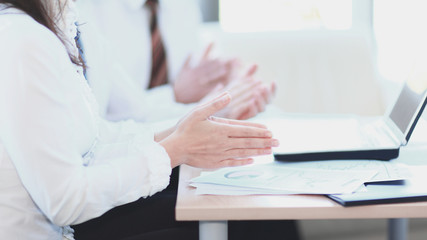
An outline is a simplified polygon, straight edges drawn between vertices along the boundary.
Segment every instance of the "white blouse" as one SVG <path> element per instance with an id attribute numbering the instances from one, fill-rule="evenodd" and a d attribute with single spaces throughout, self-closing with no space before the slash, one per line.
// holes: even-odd
<path id="1" fill-rule="evenodd" d="M 165 188 L 168 184 L 171 170 L 169 157 L 164 149 L 154 139 L 152 131 L 131 121 L 115 123 L 106 122 L 99 117 L 96 102 L 83 76 L 76 71 L 75 65 L 71 63 L 64 45 L 52 32 L 22 12 L 12 9 L 5 9 L 0 3 L 0 239 L 72 239 L 72 231 L 66 226 L 83 222 L 101 215 L 115 206 L 122 205 L 153 194 Z"/>

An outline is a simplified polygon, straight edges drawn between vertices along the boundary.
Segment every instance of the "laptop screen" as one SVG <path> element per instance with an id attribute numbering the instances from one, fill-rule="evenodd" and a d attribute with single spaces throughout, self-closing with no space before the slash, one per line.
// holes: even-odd
<path id="1" fill-rule="evenodd" d="M 416 123 L 421 115 L 425 106 L 427 102 L 426 97 L 426 84 L 412 86 L 409 81 L 408 83 L 405 83 L 395 104 L 391 111 L 389 116 L 405 136 L 405 139 L 408 141 L 412 132 L 415 127 Z"/>

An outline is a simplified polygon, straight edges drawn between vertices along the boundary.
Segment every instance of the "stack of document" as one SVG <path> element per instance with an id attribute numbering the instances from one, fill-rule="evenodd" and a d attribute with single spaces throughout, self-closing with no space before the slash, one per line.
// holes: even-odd
<path id="1" fill-rule="evenodd" d="M 352 193 L 358 191 L 363 191 L 364 183 L 370 182 L 396 180 L 405 178 L 396 174 L 392 176 L 383 172 L 392 172 L 390 166 L 386 166 L 382 163 L 375 161 L 360 161 L 352 160 L 350 161 L 322 161 L 321 166 L 316 162 L 312 162 L 293 164 L 284 164 L 275 162 L 266 164 L 254 164 L 249 166 L 225 168 L 209 172 L 203 172 L 200 176 L 190 180 L 190 185 L 196 188 L 196 194 L 231 195 L 275 194 L 339 194 Z"/>

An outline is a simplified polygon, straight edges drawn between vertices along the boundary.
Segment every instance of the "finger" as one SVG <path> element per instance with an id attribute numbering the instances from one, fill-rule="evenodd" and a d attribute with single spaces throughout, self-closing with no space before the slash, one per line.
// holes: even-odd
<path id="1" fill-rule="evenodd" d="M 228 60 L 227 61 L 227 65 L 230 69 L 234 70 L 238 70 L 242 65 L 241 60 L 237 58 L 233 58 Z"/>
<path id="2" fill-rule="evenodd" d="M 258 88 L 259 82 L 255 82 L 252 77 L 251 79 L 244 79 L 234 82 L 233 82 L 226 86 L 226 89 L 228 89 L 233 99 L 229 105 L 215 116 L 219 116 L 229 118 L 236 119 L 244 113 L 251 109 L 255 107 L 255 101 L 254 103 L 255 98 L 254 93 Z M 230 89 L 229 85 L 232 85 Z"/>
<path id="3" fill-rule="evenodd" d="M 235 120 L 228 119 L 216 117 L 212 116 L 210 119 L 217 122 L 222 123 L 233 125 L 246 126 L 250 127 L 254 127 L 258 128 L 267 129 L 267 126 L 263 124 L 251 122 Z"/>
<path id="4" fill-rule="evenodd" d="M 218 83 L 213 89 L 209 91 L 209 93 L 204 96 L 199 102 L 199 103 L 204 104 L 211 100 L 214 96 L 218 96 L 218 95 L 223 93 L 224 91 L 225 93 L 225 87 L 222 83 Z"/>
<path id="5" fill-rule="evenodd" d="M 235 138 L 271 138 L 272 136 L 272 132 L 266 128 L 262 128 L 250 126 L 236 125 L 222 125 L 225 132 L 227 133 L 228 137 Z"/>
<path id="6" fill-rule="evenodd" d="M 227 110 L 229 109 L 228 113 L 228 117 L 232 119 L 241 120 L 243 119 L 239 117 L 241 117 L 244 113 L 253 113 L 253 115 L 256 115 L 258 112 L 255 102 L 255 100 L 251 99 L 247 100 L 249 101 L 242 102 L 238 104 L 233 104 L 233 106 L 229 105 L 226 109 Z"/>
<path id="7" fill-rule="evenodd" d="M 218 93 L 223 90 L 225 86 L 221 83 L 218 83 L 211 91 L 211 92 L 216 93 Z"/>
<path id="8" fill-rule="evenodd" d="M 217 97 L 211 100 L 206 103 L 199 106 L 195 109 L 194 113 L 197 117 L 196 116 L 195 120 L 203 120 L 207 119 L 212 115 L 224 108 L 229 104 L 231 100 L 231 96 L 228 92 L 224 92 Z"/>
<path id="9" fill-rule="evenodd" d="M 242 105 L 229 104 L 227 107 L 220 111 L 215 114 L 215 116 L 224 118 L 229 119 L 243 120 L 242 119 L 238 117 L 242 115 L 243 115 L 245 111 L 247 111 L 249 106 L 248 104 Z"/>
<path id="10" fill-rule="evenodd" d="M 219 77 L 220 78 L 225 78 L 228 73 L 228 70 L 223 61 L 218 59 L 210 59 L 203 61 L 195 67 L 195 71 L 196 70 L 198 75 L 203 76 L 203 80 L 202 83 L 205 84 L 214 83 L 218 82 Z"/>
<path id="11" fill-rule="evenodd" d="M 247 76 L 251 76 L 255 74 L 258 68 L 259 67 L 255 64 L 254 64 L 247 70 L 246 75 Z"/>
<path id="12" fill-rule="evenodd" d="M 249 111 L 253 111 L 253 110 L 257 111 L 257 108 L 255 104 L 255 100 L 251 93 L 248 93 L 244 95 L 238 95 L 236 99 L 233 96 L 233 101 L 222 111 L 223 113 L 222 117 L 241 120 L 240 116 Z"/>
<path id="13" fill-rule="evenodd" d="M 269 102 L 270 104 L 274 96 L 276 86 L 275 83 L 271 83 L 270 85 L 264 84 L 260 87 L 260 94 L 266 106 Z"/>
<path id="14" fill-rule="evenodd" d="M 229 138 L 227 142 L 229 146 L 231 146 L 236 149 L 264 149 L 274 147 L 278 147 L 280 142 L 276 139 L 272 138 Z"/>
<path id="15" fill-rule="evenodd" d="M 204 52 L 201 60 L 203 61 L 208 59 L 211 51 L 213 47 L 214 43 L 212 41 L 206 48 Z"/>
<path id="16" fill-rule="evenodd" d="M 245 81 L 240 83 L 240 85 L 233 86 L 232 88 L 228 88 L 228 90 L 233 99 L 233 100 L 230 105 L 230 108 L 235 108 L 238 106 L 246 105 L 247 104 L 254 99 L 255 99 L 255 93 L 259 87 L 259 83 Z"/>
<path id="17" fill-rule="evenodd" d="M 258 113 L 257 109 L 254 107 L 252 106 L 250 107 L 236 118 L 236 119 L 241 120 L 246 120 L 256 116 Z"/>
<path id="18" fill-rule="evenodd" d="M 189 68 L 190 66 L 191 60 L 192 58 L 191 53 L 186 59 L 183 65 L 183 68 Z"/>
<path id="19" fill-rule="evenodd" d="M 277 83 L 276 82 L 272 82 L 271 85 L 270 89 L 272 97 L 273 96 L 274 96 L 276 92 L 277 88 Z"/>
<path id="20" fill-rule="evenodd" d="M 231 58 L 233 59 L 229 59 L 225 60 L 225 63 L 224 63 L 227 68 L 230 75 L 233 74 L 237 74 L 241 67 L 241 63 L 239 59 L 235 58 Z"/>
<path id="21" fill-rule="evenodd" d="M 265 103 L 266 104 L 267 104 L 271 103 L 273 96 L 272 88 L 271 87 L 273 86 L 263 86 L 263 88 L 261 90 L 261 95 Z"/>
<path id="22" fill-rule="evenodd" d="M 266 93 L 263 93 L 267 91 L 267 90 L 263 88 L 261 88 L 259 93 L 256 94 L 255 101 L 255 105 L 257 108 L 258 112 L 262 112 L 264 111 L 267 104 L 268 99 L 264 99 L 269 97 L 268 96 Z"/>
<path id="23" fill-rule="evenodd" d="M 233 167 L 246 165 L 251 164 L 254 162 L 253 158 L 244 158 L 240 159 L 229 159 L 223 160 L 217 164 L 218 169 L 219 168 L 228 167 Z"/>
<path id="24" fill-rule="evenodd" d="M 234 59 L 230 59 L 226 62 L 226 66 L 228 70 L 227 75 L 228 76 L 224 79 L 225 81 L 224 83 L 226 84 L 238 78 L 239 73 L 241 69 L 241 63 L 239 59 L 235 58 Z"/>
<path id="25" fill-rule="evenodd" d="M 207 79 L 203 82 L 206 84 L 215 84 L 224 80 L 228 74 L 228 70 L 225 65 L 218 60 L 215 61 L 217 62 L 212 62 L 212 64 L 211 65 L 206 67 L 203 74 L 205 75 L 205 79 Z"/>
<path id="26" fill-rule="evenodd" d="M 257 156 L 266 155 L 273 153 L 271 148 L 265 148 L 263 149 L 231 149 L 227 151 L 226 150 L 225 156 L 229 156 L 226 158 L 245 158 Z"/>
<path id="27" fill-rule="evenodd" d="M 253 78 L 243 78 L 241 79 L 233 82 L 229 84 L 230 86 L 229 90 L 231 95 L 234 99 L 238 99 L 242 97 L 243 96 L 251 95 L 255 92 L 258 91 L 259 86 L 263 83 Z"/>
<path id="28" fill-rule="evenodd" d="M 255 106 L 256 100 L 260 97 L 258 93 L 259 89 L 259 84 L 254 83 L 256 84 L 251 84 L 251 87 L 249 88 L 245 91 L 237 91 L 237 92 L 230 90 L 230 93 L 233 99 L 232 103 L 230 104 L 230 108 L 234 108 L 237 109 L 238 107 L 246 109 L 246 108 L 251 106 Z M 242 87 L 242 90 L 246 88 Z"/>

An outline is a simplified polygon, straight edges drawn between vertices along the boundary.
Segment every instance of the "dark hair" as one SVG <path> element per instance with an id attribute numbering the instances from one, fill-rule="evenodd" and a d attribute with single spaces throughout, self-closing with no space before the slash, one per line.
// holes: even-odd
<path id="1" fill-rule="evenodd" d="M 0 4 L 5 4 L 9 7 L 20 9 L 26 13 L 39 23 L 43 25 L 54 33 L 61 41 L 65 46 L 65 39 L 62 32 L 58 27 L 54 19 L 60 19 L 62 14 L 63 6 L 59 6 L 59 11 L 55 14 L 57 14 L 55 17 L 53 9 L 51 9 L 51 6 L 47 6 L 42 0 L 0 0 Z M 69 56 L 72 62 L 77 65 L 81 66 L 85 68 L 85 65 L 83 61 L 81 56 L 75 56 L 69 52 Z"/>

